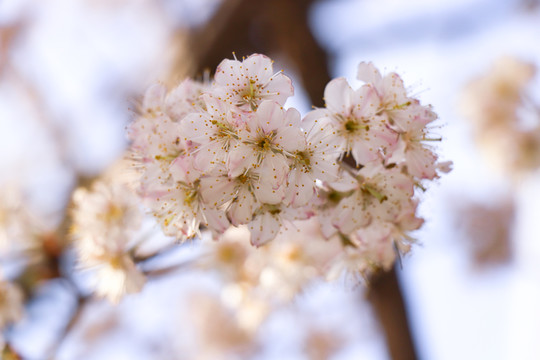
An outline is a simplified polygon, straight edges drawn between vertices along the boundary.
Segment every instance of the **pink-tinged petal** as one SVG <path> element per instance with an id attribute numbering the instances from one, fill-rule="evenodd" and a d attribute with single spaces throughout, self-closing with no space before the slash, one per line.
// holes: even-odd
<path id="1" fill-rule="evenodd" d="M 349 234 L 356 229 L 368 225 L 371 219 L 369 213 L 364 209 L 363 202 L 363 196 L 359 190 L 352 195 L 340 201 L 334 213 L 333 224 L 338 229 L 344 234 Z"/>
<path id="2" fill-rule="evenodd" d="M 193 113 L 186 116 L 180 124 L 179 127 L 179 134 L 183 141 L 191 141 L 196 143 L 201 144 L 208 142 L 208 137 L 212 135 L 213 130 L 210 126 L 211 124 L 208 120 L 208 115 L 200 113 Z"/>
<path id="3" fill-rule="evenodd" d="M 394 247 L 392 236 L 394 226 L 392 224 L 383 222 L 374 222 L 367 227 L 360 229 L 354 233 L 350 240 L 357 243 L 367 261 L 372 264 L 376 264 L 381 267 L 387 270 L 391 268 L 395 260 L 396 254 Z"/>
<path id="4" fill-rule="evenodd" d="M 158 197 L 167 192 L 165 183 L 166 185 L 167 174 L 164 173 L 162 168 L 156 163 L 150 163 L 145 166 L 145 170 L 143 174 L 141 183 L 139 191 L 143 197 L 153 197 L 154 193 Z"/>
<path id="5" fill-rule="evenodd" d="M 286 126 L 291 126 L 296 128 L 300 128 L 301 126 L 301 116 L 299 112 L 299 111 L 294 108 L 289 108 L 285 113 L 285 119 L 284 119 Z"/>
<path id="6" fill-rule="evenodd" d="M 357 79 L 366 83 L 372 83 L 375 87 L 379 86 L 382 80 L 382 76 L 378 69 L 374 66 L 372 62 L 361 62 L 358 66 Z"/>
<path id="7" fill-rule="evenodd" d="M 203 201 L 211 207 L 217 208 L 221 206 L 232 199 L 234 195 L 235 189 L 235 185 L 233 181 L 226 176 L 211 176 L 207 177 L 200 178 L 200 191 Z"/>
<path id="8" fill-rule="evenodd" d="M 414 194 L 414 183 L 411 178 L 397 169 L 389 169 L 391 170 L 386 170 L 388 179 L 386 187 L 388 190 L 385 189 L 385 193 L 391 198 L 397 198 L 410 199 Z"/>
<path id="9" fill-rule="evenodd" d="M 194 167 L 201 172 L 205 173 L 212 170 L 216 165 L 216 155 L 214 151 L 208 146 L 203 147 L 197 147 L 197 152 L 191 156 L 194 156 Z"/>
<path id="10" fill-rule="evenodd" d="M 338 78 L 329 82 L 326 87 L 324 93 L 324 99 L 327 107 L 330 111 L 341 114 L 345 115 L 349 115 L 352 105 L 352 97 L 354 93 L 352 89 L 345 78 Z"/>
<path id="11" fill-rule="evenodd" d="M 170 91 L 167 95 L 165 101 L 166 112 L 174 122 L 178 122 L 182 120 L 184 116 L 198 108 L 201 103 L 199 99 L 200 94 L 204 91 L 206 86 L 201 83 L 195 81 L 188 78 L 186 79 L 175 88 Z"/>
<path id="12" fill-rule="evenodd" d="M 329 216 L 328 212 L 321 214 L 318 216 L 319 222 L 321 226 L 321 232 L 323 235 L 325 239 L 329 239 L 333 236 L 337 234 L 338 230 L 333 224 L 332 221 L 332 216 Z"/>
<path id="13" fill-rule="evenodd" d="M 295 207 L 303 206 L 308 204 L 312 199 L 315 194 L 315 183 L 314 178 L 310 176 L 310 175 L 299 170 L 295 169 L 289 173 L 287 186 L 285 190 L 285 197 L 284 201 L 289 204 Z"/>
<path id="14" fill-rule="evenodd" d="M 211 142 L 206 145 L 197 147 L 197 152 L 191 155 L 194 156 L 194 167 L 201 172 L 206 174 L 211 171 L 216 167 L 221 165 L 225 165 L 225 158 L 226 154 L 223 150 L 220 144 L 216 142 Z"/>
<path id="15" fill-rule="evenodd" d="M 253 219 L 253 213 L 257 204 L 257 203 L 253 195 L 249 190 L 247 186 L 244 186 L 240 188 L 236 198 L 231 204 L 227 212 L 233 225 L 237 226 L 242 224 L 246 224 Z"/>
<path id="16" fill-rule="evenodd" d="M 144 96 L 143 103 L 143 111 L 154 110 L 162 110 L 161 107 L 163 106 L 167 92 L 166 87 L 162 84 L 154 84 L 147 89 Z"/>
<path id="17" fill-rule="evenodd" d="M 216 209 L 207 208 L 203 210 L 204 221 L 204 225 L 206 225 L 211 231 L 217 235 L 220 235 L 228 229 L 230 225 L 230 223 L 227 217 L 223 211 Z"/>
<path id="18" fill-rule="evenodd" d="M 374 118 L 374 124 L 370 126 L 369 136 L 372 138 L 370 142 L 374 147 L 381 148 L 386 148 L 393 147 L 398 140 L 399 134 L 384 124 L 380 122 L 379 117 Z"/>
<path id="19" fill-rule="evenodd" d="M 366 84 L 361 87 L 354 92 L 352 96 L 353 98 L 354 107 L 352 111 L 355 117 L 359 119 L 362 118 L 370 118 L 374 116 L 379 111 L 380 107 L 380 100 L 378 95 L 373 86 Z"/>
<path id="20" fill-rule="evenodd" d="M 276 74 L 261 88 L 260 92 L 260 96 L 264 98 L 271 99 L 282 105 L 285 103 L 288 98 L 294 94 L 294 89 L 290 78 L 282 74 Z"/>
<path id="21" fill-rule="evenodd" d="M 329 117 L 330 115 L 328 109 L 316 109 L 307 113 L 303 119 L 302 118 L 301 126 L 305 131 L 309 133 L 315 126 L 322 121 L 326 123 L 330 123 Z"/>
<path id="22" fill-rule="evenodd" d="M 257 200 L 262 203 L 273 204 L 279 204 L 282 200 L 284 196 L 285 192 L 285 186 L 277 186 L 272 182 L 261 179 L 261 180 L 252 184 L 253 191 Z"/>
<path id="23" fill-rule="evenodd" d="M 234 86 L 232 85 L 239 81 L 237 80 L 240 76 L 241 72 L 240 68 L 241 64 L 239 61 L 227 59 L 224 59 L 218 66 L 215 74 L 214 79 L 217 85 L 224 86 Z"/>
<path id="24" fill-rule="evenodd" d="M 265 83 L 272 77 L 273 73 L 273 67 L 272 60 L 266 56 L 261 54 L 254 54 L 243 60 L 242 65 L 244 67 L 246 74 L 250 79 L 254 80 L 259 83 Z"/>
<path id="25" fill-rule="evenodd" d="M 408 173 L 413 176 L 417 177 L 421 179 L 433 179 L 437 176 L 436 167 L 435 163 L 437 159 L 437 157 L 433 152 L 428 149 L 424 148 L 420 144 L 412 149 L 407 149 L 406 154 L 406 161 L 405 163 L 407 167 Z"/>
<path id="26" fill-rule="evenodd" d="M 214 119 L 219 119 L 225 117 L 228 112 L 230 108 L 230 104 L 226 102 L 208 94 L 203 94 L 202 97 L 206 106 L 206 109 L 209 115 Z"/>
<path id="27" fill-rule="evenodd" d="M 416 211 L 418 204 L 417 202 L 411 202 L 411 206 L 403 210 L 400 215 L 398 219 L 398 225 L 401 231 L 413 231 L 419 229 L 423 225 L 424 221 L 423 219 L 416 216 Z"/>
<path id="28" fill-rule="evenodd" d="M 326 116 L 326 111 L 315 110 L 311 112 L 303 119 L 302 123 L 302 127 L 306 134 L 307 139 L 315 146 L 321 143 L 332 143 L 336 141 L 332 140 L 335 138 L 335 128 L 331 119 Z M 310 118 L 309 114 L 319 112 L 319 115 L 315 115 Z"/>
<path id="29" fill-rule="evenodd" d="M 285 125 L 284 111 L 281 105 L 271 100 L 261 102 L 259 106 L 256 113 L 257 120 L 259 127 L 263 130 L 265 134 L 269 134 L 273 131 L 280 128 L 284 127 Z"/>
<path id="30" fill-rule="evenodd" d="M 405 141 L 400 137 L 398 141 L 392 147 L 388 148 L 388 152 L 386 156 L 385 163 L 386 164 L 393 164 L 391 163 L 400 164 L 407 159 L 405 153 L 407 146 L 407 142 Z"/>
<path id="31" fill-rule="evenodd" d="M 327 155 L 315 154 L 311 160 L 312 164 L 312 168 L 311 172 L 313 177 L 322 181 L 329 182 L 336 181 L 338 178 L 338 174 L 340 167 L 336 155 Z"/>
<path id="32" fill-rule="evenodd" d="M 287 126 L 282 128 L 278 129 L 274 140 L 276 146 L 280 147 L 289 153 L 293 153 L 297 151 L 305 149 L 306 143 L 304 132 L 298 127 Z"/>
<path id="33" fill-rule="evenodd" d="M 404 104 L 408 103 L 409 99 L 407 96 L 403 81 L 396 73 L 389 73 L 384 77 L 382 82 L 382 86 L 377 88 L 381 95 L 384 103 L 396 106 L 401 106 Z"/>
<path id="34" fill-rule="evenodd" d="M 227 163 L 228 175 L 233 178 L 239 176 L 248 170 L 256 166 L 257 162 L 256 154 L 250 146 L 243 144 L 238 144 L 232 149 L 231 149 L 228 155 Z"/>
<path id="35" fill-rule="evenodd" d="M 347 171 L 341 171 L 340 175 L 336 181 L 330 182 L 329 183 L 330 187 L 335 190 L 341 192 L 346 192 L 357 189 L 359 185 L 358 181 Z"/>
<path id="36" fill-rule="evenodd" d="M 365 165 L 380 158 L 378 147 L 374 147 L 372 144 L 362 141 L 358 141 L 353 144 L 351 151 L 351 154 L 355 160 L 357 164 Z"/>
<path id="37" fill-rule="evenodd" d="M 418 133 L 422 131 L 427 124 L 437 119 L 437 115 L 428 107 L 423 106 L 416 102 L 412 102 L 410 105 L 401 109 L 388 112 L 390 117 L 393 121 L 393 125 L 399 132 L 413 132 Z"/>
<path id="38" fill-rule="evenodd" d="M 258 168 L 260 175 L 264 182 L 271 184 L 276 188 L 282 184 L 289 170 L 289 164 L 286 157 L 280 154 L 276 154 L 270 151 L 264 158 Z"/>
<path id="39" fill-rule="evenodd" d="M 281 225 L 279 218 L 269 213 L 263 213 L 263 214 L 256 216 L 254 220 L 248 225 L 248 229 L 250 230 L 251 234 L 251 241 L 252 245 L 259 247 L 272 240 L 276 237 L 279 232 Z"/>
<path id="40" fill-rule="evenodd" d="M 170 173 L 175 181 L 183 182 L 188 184 L 192 184 L 196 180 L 200 178 L 201 172 L 196 169 L 193 165 L 193 157 L 189 156 L 178 156 L 171 164 L 169 169 Z"/>
<path id="41" fill-rule="evenodd" d="M 376 177 L 385 170 L 382 164 L 378 162 L 374 163 L 372 163 L 368 164 L 362 168 L 357 172 L 357 176 L 360 176 L 361 178 L 368 179 L 372 179 Z"/>
<path id="42" fill-rule="evenodd" d="M 315 214 L 312 207 L 308 206 L 304 206 L 302 207 L 295 207 L 297 208 L 289 207 L 283 207 L 279 215 L 280 216 L 280 220 L 285 226 L 284 222 L 292 222 L 298 220 L 306 220 L 314 216 Z"/>

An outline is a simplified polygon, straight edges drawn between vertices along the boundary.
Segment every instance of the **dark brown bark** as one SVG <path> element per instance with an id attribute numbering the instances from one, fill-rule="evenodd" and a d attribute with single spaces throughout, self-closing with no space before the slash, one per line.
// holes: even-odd
<path id="1" fill-rule="evenodd" d="M 188 46 L 194 61 L 192 68 L 187 70 L 188 74 L 182 75 L 201 75 L 205 70 L 214 71 L 218 64 L 225 58 L 231 58 L 233 50 L 237 57 L 247 56 L 253 53 L 263 53 L 273 56 L 281 56 L 296 68 L 306 91 L 315 106 L 324 106 L 323 95 L 324 88 L 330 80 L 328 65 L 327 54 L 318 44 L 309 27 L 308 10 L 314 0 L 262 0 L 258 1 L 246 0 L 226 0 L 207 25 L 199 29 L 194 30 L 188 41 Z M 179 54 L 176 69 L 185 68 L 185 54 Z M 177 77 L 181 71 L 173 71 Z"/>
<path id="2" fill-rule="evenodd" d="M 371 280 L 368 292 L 368 298 L 379 321 L 385 335 L 388 350 L 393 360 L 413 360 L 418 358 L 415 349 L 412 337 L 409 328 L 409 320 L 407 316 L 406 308 L 398 280 L 395 268 L 387 272 L 381 272 L 375 275 Z"/>

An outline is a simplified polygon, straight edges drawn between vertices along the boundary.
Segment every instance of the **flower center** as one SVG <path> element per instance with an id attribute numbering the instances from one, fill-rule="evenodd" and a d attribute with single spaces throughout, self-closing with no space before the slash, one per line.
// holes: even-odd
<path id="1" fill-rule="evenodd" d="M 362 129 L 364 129 L 369 132 L 369 125 L 365 125 L 360 123 L 357 119 L 352 118 L 348 118 L 344 125 L 344 127 L 345 131 L 351 134 L 355 133 Z"/>
<path id="2" fill-rule="evenodd" d="M 272 149 L 272 139 L 271 135 L 266 135 L 261 138 L 260 138 L 256 144 L 257 148 L 261 151 L 268 151 Z"/>
<path id="3" fill-rule="evenodd" d="M 304 171 L 309 172 L 311 169 L 311 161 L 310 154 L 305 151 L 299 151 L 295 153 L 296 157 L 296 161 L 297 161 L 299 165 L 304 167 Z"/>

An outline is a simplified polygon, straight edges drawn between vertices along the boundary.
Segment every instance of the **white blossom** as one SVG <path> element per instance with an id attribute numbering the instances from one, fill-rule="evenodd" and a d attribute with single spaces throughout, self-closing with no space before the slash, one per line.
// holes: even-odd
<path id="1" fill-rule="evenodd" d="M 293 89 L 291 80 L 280 72 L 274 73 L 272 60 L 265 56 L 260 54 L 255 54 L 245 58 L 243 61 L 224 59 L 217 68 L 215 75 L 215 85 L 211 92 L 217 97 L 231 104 L 246 110 L 255 110 L 262 100 L 271 100 L 283 105 L 288 97 L 293 94 Z"/>
<path id="2" fill-rule="evenodd" d="M 97 181 L 90 191 L 82 188 L 76 190 L 73 196 L 74 207 L 73 214 L 73 238 L 75 247 L 77 251 L 80 269 L 96 269 L 95 289 L 98 295 L 107 298 L 113 302 L 118 302 L 123 295 L 140 291 L 145 283 L 145 277 L 137 268 L 129 254 L 134 244 L 134 237 L 140 226 L 142 215 L 135 195 L 124 184 Z"/>

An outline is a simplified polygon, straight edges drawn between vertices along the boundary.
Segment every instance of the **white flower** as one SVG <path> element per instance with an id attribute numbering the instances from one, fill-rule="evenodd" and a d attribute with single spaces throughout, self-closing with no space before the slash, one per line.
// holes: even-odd
<path id="1" fill-rule="evenodd" d="M 387 169 L 379 165 L 371 165 L 363 168 L 359 171 L 356 177 L 357 181 L 357 186 L 351 194 L 343 198 L 336 207 L 334 212 L 333 223 L 343 234 L 348 234 L 357 229 L 367 226 L 372 221 L 385 221 L 392 222 L 396 220 L 402 212 L 411 206 L 411 199 L 414 193 L 413 183 L 409 177 L 403 174 L 397 168 Z"/>
<path id="2" fill-rule="evenodd" d="M 370 85 L 365 85 L 354 91 L 344 78 L 333 79 L 326 87 L 324 94 L 327 111 L 317 111 L 308 115 L 309 118 L 314 117 L 326 116 L 332 122 L 336 136 L 339 140 L 339 147 L 342 152 L 350 153 L 358 164 L 364 165 L 379 158 L 382 151 L 397 141 L 397 135 L 387 126 L 385 118 L 377 115 L 380 108 L 380 100 L 374 88 Z"/>
<path id="3" fill-rule="evenodd" d="M 184 152 L 187 146 L 179 135 L 180 124 L 172 121 L 166 114 L 160 113 L 151 117 L 139 117 L 130 125 L 129 132 L 130 138 L 132 142 L 132 149 L 135 153 L 135 155 L 141 162 L 146 163 L 151 162 L 164 163 L 166 167 L 175 157 Z"/>
<path id="4" fill-rule="evenodd" d="M 307 205 L 317 192 L 317 180 L 324 182 L 327 181 L 331 182 L 337 180 L 339 167 L 337 159 L 339 155 L 338 147 L 330 123 L 323 118 L 322 120 L 314 119 L 312 123 L 304 120 L 304 125 L 308 128 L 305 132 L 306 140 L 302 147 L 293 153 L 293 164 L 288 176 L 287 183 L 287 187 L 285 191 L 285 202 L 297 207 Z"/>
<path id="5" fill-rule="evenodd" d="M 383 77 L 377 68 L 371 63 L 361 62 L 358 67 L 357 78 L 373 87 L 379 98 L 380 102 L 380 109 L 390 112 L 399 110 L 409 105 L 410 100 L 407 96 L 407 92 L 401 79 L 398 74 L 392 72 Z"/>
<path id="6" fill-rule="evenodd" d="M 195 168 L 192 156 L 179 156 L 172 163 L 170 169 L 170 177 L 161 186 L 157 186 L 145 194 L 147 203 L 161 224 L 164 231 L 167 235 L 175 236 L 181 241 L 194 237 L 199 233 L 199 227 L 202 223 L 217 232 L 224 231 L 229 224 L 224 213 L 212 205 L 216 200 L 207 197 L 208 203 L 204 201 L 200 186 L 202 173 Z"/>
<path id="7" fill-rule="evenodd" d="M 74 206 L 73 215 L 73 236 L 78 256 L 80 269 L 96 269 L 96 293 L 114 302 L 118 302 L 123 294 L 141 291 L 145 281 L 144 275 L 137 268 L 128 254 L 134 244 L 134 237 L 140 226 L 142 215 L 136 197 L 123 183 L 107 183 L 99 181 L 93 185 L 92 190 L 77 189 L 73 196 Z"/>
<path id="8" fill-rule="evenodd" d="M 263 173 L 259 173 L 253 170 L 249 170 L 233 179 L 233 183 L 235 196 L 227 211 L 233 225 L 246 224 L 252 220 L 256 209 L 263 203 L 272 204 L 277 204 L 281 202 L 284 196 L 285 187 L 281 186 L 277 188 L 272 187 L 271 183 L 264 180 Z"/>
<path id="9" fill-rule="evenodd" d="M 262 174 L 261 180 L 275 188 L 279 187 L 283 182 L 289 170 L 289 156 L 306 145 L 304 135 L 299 125 L 300 121 L 300 114 L 294 109 L 284 110 L 278 103 L 271 101 L 264 101 L 258 108 L 255 114 L 247 120 L 245 128 L 240 130 L 240 138 L 241 142 L 230 150 L 227 165 L 230 177 L 236 177 L 251 169 L 255 169 L 258 173 Z"/>
<path id="10" fill-rule="evenodd" d="M 426 126 L 437 119 L 437 115 L 427 106 L 422 106 L 417 100 L 411 99 L 409 105 L 399 110 L 393 111 L 392 117 L 390 122 L 392 127 L 399 135 L 398 141 L 393 148 L 388 150 L 387 164 L 394 163 L 404 168 L 404 171 L 410 175 L 419 179 L 432 179 L 436 177 L 438 168 L 437 163 L 437 156 L 432 150 L 429 142 L 441 140 L 429 134 L 429 128 Z"/>
<path id="11" fill-rule="evenodd" d="M 313 215 L 309 208 L 292 208 L 287 206 L 283 203 L 278 204 L 263 204 L 256 210 L 254 219 L 247 225 L 251 235 L 251 243 L 256 246 L 261 246 L 275 238 L 279 234 L 280 230 L 285 224 L 285 222 L 291 222 L 295 220 L 301 220 L 306 219 Z"/>
<path id="12" fill-rule="evenodd" d="M 200 98 L 202 94 L 208 89 L 207 85 L 188 78 L 183 81 L 175 88 L 168 93 L 165 99 L 165 111 L 171 120 L 177 122 L 181 122 L 186 115 L 199 109 L 203 109 L 207 106 Z"/>
<path id="13" fill-rule="evenodd" d="M 425 142 L 439 140 L 429 135 L 427 125 L 437 119 L 437 115 L 433 112 L 429 106 L 422 106 L 418 100 L 407 96 L 407 91 L 404 86 L 402 79 L 395 73 L 389 73 L 383 77 L 377 68 L 371 63 L 362 62 L 358 68 L 358 78 L 374 88 L 380 102 L 378 113 L 382 116 L 387 118 L 387 123 L 399 136 L 398 141 L 386 149 L 385 164 L 398 164 L 408 174 L 419 179 L 432 179 L 436 177 L 438 168 L 436 162 L 438 158 Z"/>
<path id="14" fill-rule="evenodd" d="M 217 68 L 215 75 L 215 85 L 212 91 L 217 97 L 228 102 L 232 105 L 240 107 L 246 110 L 255 110 L 263 100 L 271 100 L 283 105 L 288 97 L 293 94 L 293 89 L 291 80 L 280 72 L 274 74 L 272 62 L 268 57 L 258 54 L 254 54 L 241 61 L 224 59 Z"/>
<path id="15" fill-rule="evenodd" d="M 113 303 L 119 303 L 124 295 L 129 294 L 137 293 L 141 291 L 146 282 L 146 278 L 142 272 L 138 269 L 130 256 L 125 254 L 107 259 L 107 261 L 97 268 L 97 276 L 95 280 L 96 294 L 101 297 L 107 298 Z"/>
<path id="16" fill-rule="evenodd" d="M 231 148 L 235 148 L 239 142 L 239 128 L 243 125 L 239 116 L 233 112 L 231 106 L 210 96 L 203 95 L 203 98 L 205 102 L 207 110 L 203 112 L 191 113 L 185 117 L 179 129 L 185 143 L 189 141 L 194 142 L 191 151 L 196 157 L 195 163 L 198 169 L 206 172 L 219 165 L 225 166 L 228 157 L 228 153 Z"/>

